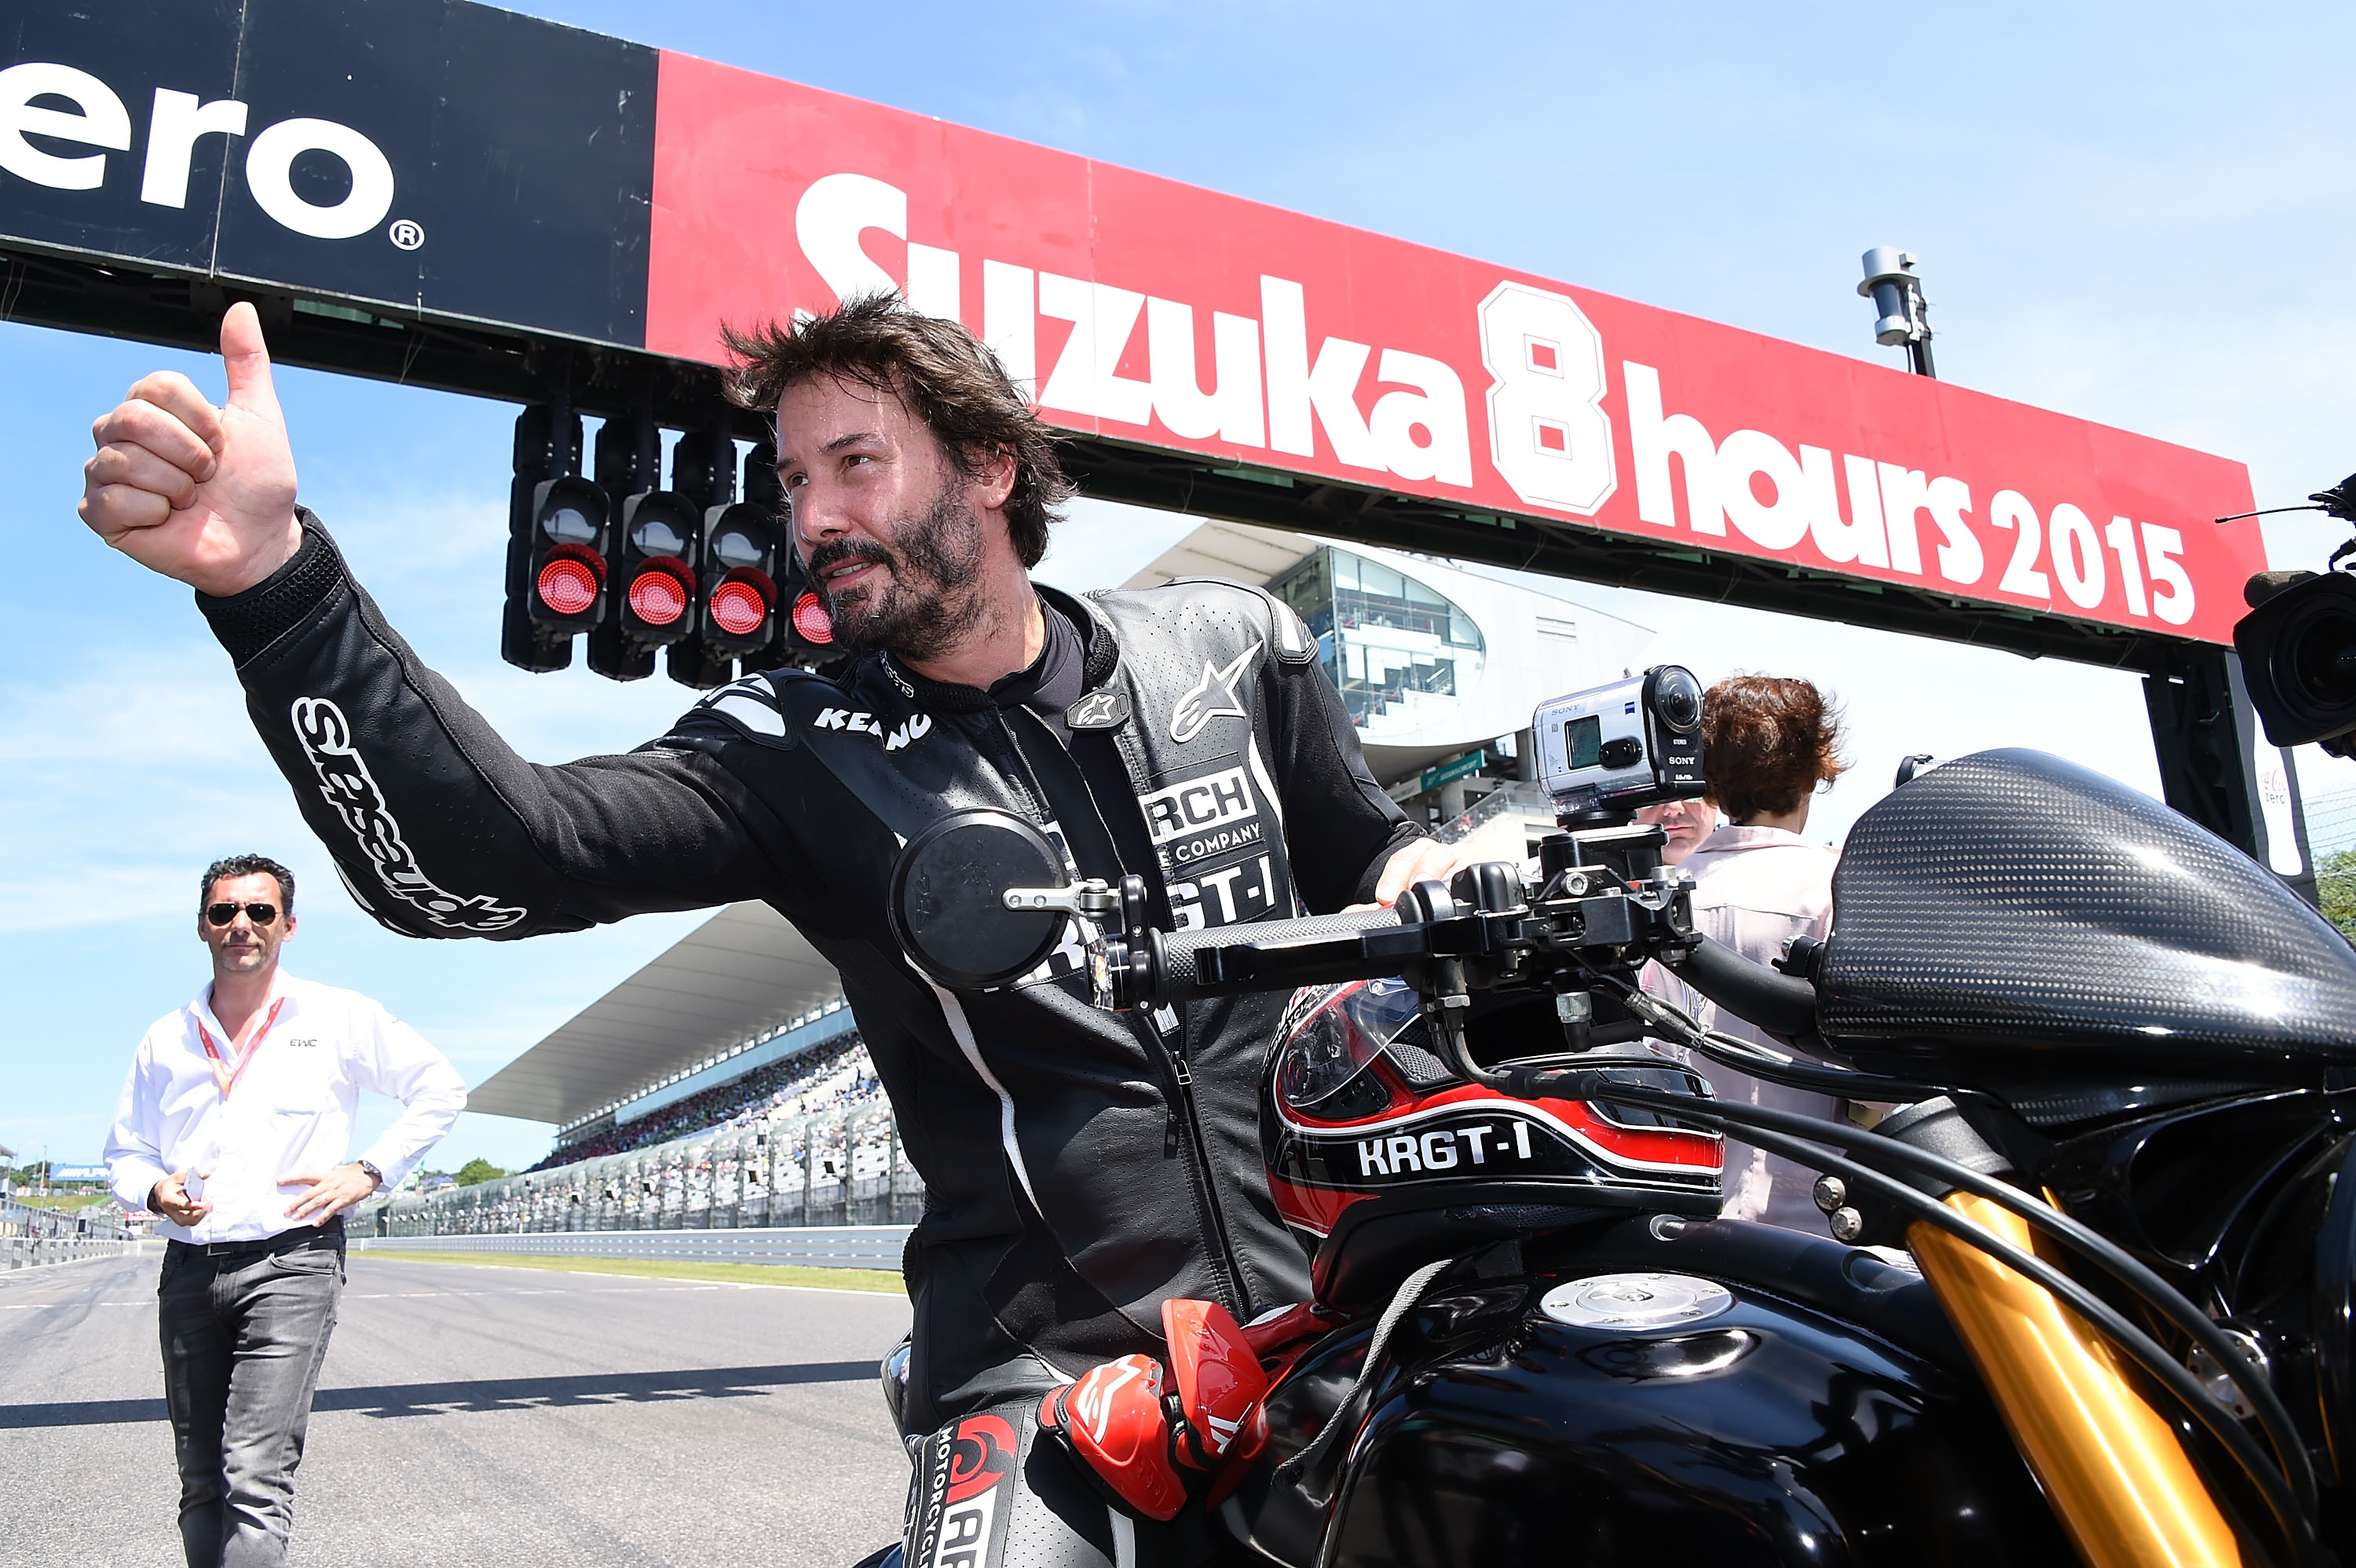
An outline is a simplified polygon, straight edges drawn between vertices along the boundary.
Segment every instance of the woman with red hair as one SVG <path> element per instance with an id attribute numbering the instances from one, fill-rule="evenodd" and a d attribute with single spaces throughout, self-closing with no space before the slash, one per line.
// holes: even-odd
<path id="1" fill-rule="evenodd" d="M 1704 700 L 1704 773 L 1709 798 L 1726 818 L 1684 861 L 1694 880 L 1693 917 L 1701 933 L 1758 963 L 1771 963 L 1794 935 L 1824 939 L 1832 926 L 1831 880 L 1838 852 L 1803 837 L 1814 795 L 1845 772 L 1838 710 L 1805 679 L 1739 674 L 1709 688 Z M 1821 1232 L 1825 1222 L 1813 1203 L 1814 1171 L 1731 1139 L 1726 1147 L 1725 1214 Z M 1771 1083 L 1718 1064 L 1696 1060 L 1721 1098 L 1828 1118 L 1843 1113 L 1834 1098 Z M 1779 1046 L 1755 1027 L 1688 992 L 1685 999 L 1698 1019 L 1730 1035 Z"/>

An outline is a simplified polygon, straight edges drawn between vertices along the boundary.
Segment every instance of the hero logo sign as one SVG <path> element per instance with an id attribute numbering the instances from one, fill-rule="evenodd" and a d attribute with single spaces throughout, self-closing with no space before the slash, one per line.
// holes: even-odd
<path id="1" fill-rule="evenodd" d="M 325 119 L 292 118 L 271 124 L 251 137 L 244 162 L 247 189 L 266 216 L 295 233 L 328 241 L 352 238 L 375 229 L 390 211 L 396 192 L 393 171 L 383 151 L 358 130 Z M 99 78 L 65 64 L 32 61 L 0 69 L 0 169 L 29 182 L 59 190 L 96 190 L 103 184 L 107 151 L 127 152 L 134 143 L 130 112 L 121 98 Z M 246 136 L 250 107 L 236 99 L 204 101 L 197 94 L 159 88 L 155 93 L 146 135 L 140 200 L 153 206 L 185 209 L 194 148 L 203 135 Z M 293 188 L 294 161 L 306 153 L 326 153 L 343 163 L 350 181 L 348 193 L 330 206 L 313 203 Z M 28 135 L 99 150 L 68 156 L 37 148 Z M 405 219 L 393 242 L 412 251 L 423 243 L 423 230 Z M 72 109 L 37 105 L 38 99 L 66 100 Z"/>
<path id="2" fill-rule="evenodd" d="M 322 795 L 353 836 L 386 891 L 440 927 L 479 935 L 502 931 L 527 918 L 526 909 L 500 905 L 487 896 L 463 898 L 441 889 L 423 873 L 365 763 L 352 744 L 349 723 L 336 704 L 327 699 L 303 698 L 292 704 L 291 716 L 297 739 L 320 782 Z"/>

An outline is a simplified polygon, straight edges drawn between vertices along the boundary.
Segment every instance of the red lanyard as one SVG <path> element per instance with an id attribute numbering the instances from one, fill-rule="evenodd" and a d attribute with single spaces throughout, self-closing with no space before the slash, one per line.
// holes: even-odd
<path id="1" fill-rule="evenodd" d="M 201 1042 L 209 1060 L 216 1083 L 225 1101 L 247 1067 L 257 1053 L 261 1044 L 274 1023 L 285 998 L 283 995 L 273 1005 L 262 1026 L 233 1070 L 230 1068 L 220 1047 L 199 1019 L 197 1024 Z"/>

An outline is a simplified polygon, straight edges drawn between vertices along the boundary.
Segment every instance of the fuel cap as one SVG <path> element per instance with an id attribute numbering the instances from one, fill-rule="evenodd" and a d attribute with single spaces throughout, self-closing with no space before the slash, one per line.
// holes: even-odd
<path id="1" fill-rule="evenodd" d="M 1732 1308 L 1734 1298 L 1725 1287 L 1708 1280 L 1683 1275 L 1658 1273 L 1627 1273 L 1589 1277 L 1559 1285 L 1542 1297 L 1540 1307 L 1549 1317 L 1567 1325 L 1588 1328 L 1680 1328 L 1714 1317 Z"/>

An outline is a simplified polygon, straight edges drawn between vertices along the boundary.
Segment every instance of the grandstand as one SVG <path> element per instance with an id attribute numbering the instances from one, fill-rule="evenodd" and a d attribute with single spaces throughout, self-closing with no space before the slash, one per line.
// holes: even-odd
<path id="1" fill-rule="evenodd" d="M 391 1236 L 858 1224 L 912 1223 L 922 1212 L 924 1187 L 901 1149 L 894 1122 L 862 1042 L 853 1029 L 788 1061 L 767 1065 L 561 1149 L 530 1172 L 472 1186 L 395 1196 L 375 1220 L 377 1233 Z"/>
<path id="2" fill-rule="evenodd" d="M 358 1228 L 385 1235 L 487 1234 L 534 1232 L 911 1223 L 922 1213 L 924 1187 L 901 1151 L 895 1123 L 831 967 L 772 909 L 747 902 L 723 910 L 471 1092 L 470 1109 L 558 1125 L 557 1148 L 529 1172 L 472 1186 L 397 1193 L 358 1216 Z"/>
<path id="3" fill-rule="evenodd" d="M 526 1174 L 635 1149 L 706 1129 L 748 1125 L 867 1102 L 882 1092 L 857 1029 L 851 1029 L 799 1054 L 756 1068 L 628 1121 L 620 1121 L 560 1145 Z"/>

